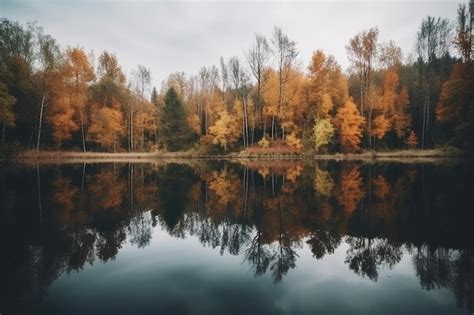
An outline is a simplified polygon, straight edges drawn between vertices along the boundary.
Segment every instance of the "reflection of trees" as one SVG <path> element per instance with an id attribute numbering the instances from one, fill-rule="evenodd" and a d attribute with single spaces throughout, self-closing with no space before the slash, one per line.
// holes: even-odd
<path id="1" fill-rule="evenodd" d="M 359 202 L 364 196 L 363 183 L 361 175 L 358 166 L 352 165 L 353 166 L 344 167 L 341 172 L 339 184 L 337 188 L 336 197 L 338 202 L 343 208 L 346 213 L 351 214 L 356 208 Z"/>
<path id="2" fill-rule="evenodd" d="M 7 271 L 16 268 L 15 276 L 27 279 L 19 290 L 39 298 L 48 285 L 62 273 L 79 270 L 87 263 L 113 260 L 126 241 L 140 248 L 150 244 L 154 227 L 158 224 L 173 237 L 195 236 L 203 246 L 218 250 L 222 254 L 241 255 L 257 276 L 270 275 L 275 282 L 282 281 L 285 275 L 297 265 L 298 248 L 307 243 L 316 260 L 332 254 L 344 240 L 348 245 L 345 262 L 356 274 L 376 281 L 382 268 L 391 268 L 402 259 L 403 248 L 409 248 L 422 288 L 429 289 L 444 287 L 453 288 L 459 305 L 472 309 L 474 281 L 473 250 L 446 250 L 453 245 L 473 246 L 470 240 L 472 217 L 460 211 L 465 204 L 455 198 L 460 185 L 447 180 L 442 182 L 429 180 L 433 170 L 425 166 L 425 181 L 421 181 L 416 166 L 392 167 L 365 166 L 354 163 L 309 165 L 271 162 L 267 165 L 261 161 L 242 168 L 230 163 L 203 163 L 193 168 L 176 164 L 152 167 L 144 164 L 88 165 L 79 167 L 41 168 L 42 222 L 38 220 L 37 201 L 18 197 L 21 193 L 37 191 L 37 177 L 9 175 L 0 169 L 0 200 L 4 241 L 12 254 L 14 264 L 0 266 Z M 14 235 L 14 246 L 5 241 Z M 425 206 L 427 197 L 431 199 L 429 210 Z M 457 214 L 452 216 L 445 208 Z"/>
<path id="3" fill-rule="evenodd" d="M 350 247 L 347 252 L 346 260 L 345 262 L 349 264 L 350 269 L 354 271 L 357 274 L 364 277 L 366 276 L 370 279 L 376 281 L 378 278 L 378 269 L 384 267 L 392 268 L 402 259 L 402 249 L 400 244 L 392 244 L 388 241 L 383 239 L 372 239 L 349 237 L 345 240 Z"/>
<path id="4" fill-rule="evenodd" d="M 453 288 L 458 306 L 466 308 L 470 312 L 474 312 L 474 252 L 471 250 L 451 250 L 444 248 L 431 248 L 428 246 L 422 246 L 418 248 L 413 248 L 410 250 L 414 253 L 413 260 L 417 275 L 423 288 L 429 290 L 442 287 Z"/>
<path id="5" fill-rule="evenodd" d="M 142 248 L 150 244 L 151 239 L 152 235 L 152 219 L 150 213 L 139 213 L 138 215 L 132 218 L 130 223 L 128 229 L 130 236 L 130 240 L 131 244 L 135 245 L 139 248 Z"/>
<path id="6" fill-rule="evenodd" d="M 334 187 L 334 182 L 329 172 L 325 170 L 319 169 L 321 168 L 317 165 L 315 170 L 314 179 L 314 190 L 316 194 L 316 195 L 324 197 L 330 197 Z"/>
<path id="7" fill-rule="evenodd" d="M 332 231 L 326 230 L 316 230 L 315 232 L 311 233 L 311 235 L 307 242 L 308 245 L 310 245 L 313 256 L 317 259 L 322 259 L 325 255 L 329 254 L 333 254 L 336 248 L 340 245 L 341 241 L 341 235 Z"/>

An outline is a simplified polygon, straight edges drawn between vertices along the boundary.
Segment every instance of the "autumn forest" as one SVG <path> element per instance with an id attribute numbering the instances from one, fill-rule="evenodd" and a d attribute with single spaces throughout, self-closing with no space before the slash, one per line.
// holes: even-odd
<path id="1" fill-rule="evenodd" d="M 412 52 L 402 52 L 394 41 L 380 41 L 377 26 L 354 33 L 345 47 L 351 66 L 345 72 L 334 58 L 316 47 L 310 61 L 300 61 L 297 43 L 277 26 L 270 35 L 255 34 L 253 46 L 244 50 L 245 58 L 221 58 L 217 66 L 202 67 L 198 74 L 171 73 L 159 88 L 151 86 L 152 71 L 141 64 L 127 76 L 114 52 L 104 51 L 97 55 L 80 46 L 63 47 L 34 22 L 25 25 L 6 19 L 0 20 L 0 107 L 1 141 L 3 150 L 56 150 L 94 152 L 141 152 L 193 150 L 213 154 L 244 150 L 251 152 L 326 153 L 408 149 L 412 148 L 457 147 L 469 153 L 474 147 L 474 71 L 471 17 L 468 4 L 459 4 L 456 21 L 429 16 L 420 22 Z"/>

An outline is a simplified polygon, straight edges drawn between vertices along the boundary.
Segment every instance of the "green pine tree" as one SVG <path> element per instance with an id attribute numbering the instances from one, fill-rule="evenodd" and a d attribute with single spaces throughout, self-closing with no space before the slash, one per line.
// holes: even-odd
<path id="1" fill-rule="evenodd" d="M 160 132 L 161 140 L 169 151 L 176 151 L 188 149 L 193 139 L 193 133 L 187 121 L 186 111 L 178 95 L 174 89 L 170 87 L 165 96 L 164 106 L 160 120 Z"/>

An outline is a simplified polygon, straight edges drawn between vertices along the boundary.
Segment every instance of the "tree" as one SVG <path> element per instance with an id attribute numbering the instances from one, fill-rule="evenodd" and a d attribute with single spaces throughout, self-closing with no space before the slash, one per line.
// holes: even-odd
<path id="1" fill-rule="evenodd" d="M 385 115 L 382 114 L 375 117 L 373 124 L 372 135 L 373 136 L 380 140 L 383 138 L 390 129 L 391 125 L 389 119 L 386 118 Z"/>
<path id="2" fill-rule="evenodd" d="M 372 82 L 372 78 L 374 67 L 375 58 L 377 54 L 377 42 L 379 33 L 377 27 L 373 27 L 367 31 L 363 31 L 357 34 L 352 38 L 350 40 L 349 44 L 346 48 L 350 60 L 354 69 L 357 74 L 359 82 L 359 99 L 360 113 L 363 117 L 367 116 L 368 128 L 368 145 L 370 149 L 372 146 L 371 138 L 372 132 L 372 121 L 373 103 L 369 102 L 369 107 L 366 116 L 366 110 L 365 106 L 369 95 Z"/>
<path id="3" fill-rule="evenodd" d="M 38 95 L 35 84 L 38 81 L 33 72 L 32 65 L 26 62 L 26 60 L 20 56 L 10 56 L 0 67 L 0 80 L 6 87 L 7 93 L 15 98 L 16 101 L 12 109 L 15 116 L 15 126 L 12 130 L 12 134 L 11 140 L 15 139 L 29 146 L 36 131 L 36 126 L 38 119 Z"/>
<path id="4" fill-rule="evenodd" d="M 360 115 L 358 110 L 356 106 L 352 100 L 348 100 L 343 106 L 338 109 L 337 114 L 335 118 L 335 125 L 338 130 L 339 134 L 339 142 L 343 150 L 351 152 L 358 150 L 361 141 L 363 126 L 365 122 L 365 118 Z"/>
<path id="5" fill-rule="evenodd" d="M 126 132 L 126 128 L 127 124 L 125 119 L 128 108 L 126 108 L 127 103 L 130 99 L 127 92 L 130 90 L 125 87 L 125 77 L 115 55 L 105 51 L 99 57 L 98 70 L 97 68 L 98 80 L 90 88 L 90 106 L 89 125 L 86 138 L 95 143 L 100 147 L 116 152 L 120 146 L 122 139 Z"/>
<path id="6" fill-rule="evenodd" d="M 95 77 L 93 68 L 87 55 L 82 48 L 70 48 L 66 51 L 65 62 L 63 67 L 64 77 L 66 84 L 66 91 L 70 105 L 75 110 L 75 115 L 81 130 L 81 135 L 83 152 L 86 152 L 85 133 L 85 112 L 88 99 L 88 92 L 89 84 Z"/>
<path id="7" fill-rule="evenodd" d="M 392 40 L 383 43 L 378 47 L 379 53 L 379 59 L 380 63 L 383 68 L 390 69 L 399 68 L 402 64 L 402 60 L 403 56 L 401 48 Z"/>
<path id="8" fill-rule="evenodd" d="M 373 101 L 377 104 L 374 106 L 374 111 L 376 116 L 373 122 L 373 127 L 370 136 L 375 137 L 378 139 L 382 139 L 390 130 L 392 122 L 392 116 L 395 111 L 395 103 L 397 99 L 397 94 L 399 83 L 398 75 L 393 68 L 383 71 L 383 81 L 382 92 L 380 96 L 377 95 L 377 100 Z M 370 93 L 375 93 L 376 89 L 374 88 Z"/>
<path id="9" fill-rule="evenodd" d="M 246 71 L 240 66 L 240 60 L 236 57 L 232 57 L 229 61 L 230 78 L 233 85 L 234 89 L 238 96 L 241 100 L 242 110 L 242 132 L 244 148 L 250 145 L 249 122 L 249 101 L 248 97 L 249 83 L 249 77 Z"/>
<path id="10" fill-rule="evenodd" d="M 313 131 L 313 135 L 315 144 L 315 148 L 317 152 L 318 152 L 320 148 L 331 143 L 334 135 L 334 128 L 330 120 L 331 119 L 325 118 L 327 119 L 321 119 L 317 120 L 314 126 Z"/>
<path id="11" fill-rule="evenodd" d="M 192 132 L 188 124 L 186 116 L 186 112 L 184 107 L 174 88 L 170 87 L 166 93 L 164 103 L 164 107 L 160 119 L 160 135 L 167 149 L 171 151 L 176 151 L 186 149 L 192 141 Z"/>
<path id="12" fill-rule="evenodd" d="M 15 56 L 21 57 L 26 63 L 31 64 L 33 63 L 35 57 L 34 36 L 40 30 L 33 24 L 28 24 L 26 29 L 17 22 L 13 22 L 1 17 L 0 22 L 0 64 L 4 64 L 10 57 Z"/>
<path id="13" fill-rule="evenodd" d="M 400 92 L 399 92 L 395 101 L 395 106 L 394 111 L 392 117 L 392 127 L 399 139 L 405 136 L 407 131 L 411 127 L 412 123 L 412 118 L 410 114 L 409 109 L 410 104 L 409 95 L 407 87 L 403 87 Z"/>
<path id="14" fill-rule="evenodd" d="M 209 128 L 209 132 L 213 137 L 213 143 L 221 146 L 225 150 L 227 150 L 228 146 L 232 145 L 237 142 L 240 135 L 239 126 L 237 122 L 226 112 L 228 111 L 223 111 L 219 114 L 220 118 L 216 121 L 214 125 Z"/>
<path id="15" fill-rule="evenodd" d="M 454 43 L 462 58 L 463 62 L 467 63 L 471 61 L 473 47 L 472 38 L 471 19 L 470 15 L 467 9 L 466 4 L 459 4 L 457 14 L 456 33 Z"/>
<path id="16" fill-rule="evenodd" d="M 407 143 L 408 147 L 412 149 L 417 147 L 418 145 L 418 139 L 414 131 L 411 131 L 407 139 Z"/>
<path id="17" fill-rule="evenodd" d="M 435 80 L 433 68 L 436 60 L 449 54 L 449 43 L 450 25 L 447 19 L 436 18 L 429 16 L 422 21 L 420 28 L 417 34 L 416 53 L 417 51 L 419 77 L 422 96 L 422 107 L 421 148 L 424 149 L 429 143 L 428 137 L 433 118 L 433 111 L 431 107 L 433 106 L 433 90 L 438 90 L 440 84 Z"/>
<path id="18" fill-rule="evenodd" d="M 320 50 L 318 50 L 313 53 L 310 64 L 308 67 L 309 72 L 308 93 L 308 98 L 307 100 L 310 113 L 314 113 L 315 119 L 322 118 L 327 118 L 333 108 L 342 105 L 348 98 L 348 89 L 347 80 L 343 74 L 340 67 L 335 60 L 333 56 L 327 56 Z"/>
<path id="19" fill-rule="evenodd" d="M 262 35 L 255 34 L 255 42 L 252 48 L 247 52 L 246 57 L 252 73 L 256 80 L 257 90 L 256 100 L 254 110 L 254 114 L 252 130 L 252 144 L 254 140 L 255 127 L 256 115 L 258 111 L 262 120 L 263 114 L 262 89 L 264 85 L 265 76 L 264 75 L 264 69 L 269 61 L 270 53 L 270 48 L 266 38 Z M 266 133 L 266 125 L 264 122 L 263 133 L 262 137 L 264 137 Z"/>
<path id="20" fill-rule="evenodd" d="M 281 113 L 285 104 L 285 88 L 288 81 L 298 53 L 296 47 L 296 42 L 292 40 L 283 32 L 281 28 L 275 27 L 273 32 L 272 43 L 272 51 L 277 64 L 278 84 L 278 113 Z M 272 137 L 273 139 L 277 138 L 275 126 L 275 120 L 276 116 L 272 116 Z M 284 128 L 282 128 L 282 140 L 284 137 Z"/>
<path id="21" fill-rule="evenodd" d="M 44 107 L 48 96 L 51 100 L 51 91 L 53 91 L 50 86 L 51 81 L 52 81 L 59 57 L 60 52 L 55 40 L 55 39 L 48 35 L 44 35 L 40 32 L 38 36 L 39 46 L 39 56 L 41 67 L 41 71 L 40 78 L 41 76 L 40 86 L 41 84 L 40 91 L 41 99 L 38 122 L 37 144 L 36 149 L 38 153 L 40 146 L 43 118 Z"/>
<path id="22" fill-rule="evenodd" d="M 88 131 L 88 140 L 96 143 L 103 148 L 116 152 L 120 138 L 125 133 L 124 126 L 125 126 L 122 113 L 119 109 L 118 103 L 110 107 L 104 106 L 106 107 L 95 106 L 91 114 L 91 120 L 92 122 Z"/>
<path id="23" fill-rule="evenodd" d="M 473 146 L 472 130 L 474 130 L 474 65 L 471 61 L 470 63 L 459 63 L 454 65 L 450 78 L 442 84 L 441 90 L 436 109 L 436 118 L 445 128 L 449 141 L 454 145 L 461 147 L 467 150 L 472 150 Z"/>
<path id="24" fill-rule="evenodd" d="M 73 100 L 74 96 L 68 88 L 68 83 L 65 77 L 66 73 L 65 66 L 61 65 L 50 74 L 49 87 L 49 105 L 45 113 L 45 121 L 51 126 L 52 132 L 52 137 L 53 141 L 57 146 L 61 146 L 65 142 L 71 139 L 74 133 L 80 129 L 79 124 L 77 124 L 74 117 L 75 111 Z"/>
<path id="25" fill-rule="evenodd" d="M 144 151 L 145 137 L 145 127 L 147 124 L 146 119 L 150 114 L 145 112 L 145 107 L 151 110 L 150 106 L 147 106 L 145 97 L 145 93 L 148 89 L 151 82 L 151 71 L 142 65 L 138 65 L 138 69 L 132 73 L 135 79 L 135 90 L 138 96 L 138 100 L 139 106 L 138 113 L 136 117 L 131 117 L 130 120 L 131 125 L 130 128 L 130 140 L 133 145 L 134 141 L 134 132 L 133 123 L 135 119 L 136 121 L 135 126 L 138 126 L 138 130 L 140 133 L 140 142 L 141 150 Z M 133 112 L 133 107 L 130 111 Z M 134 102 L 132 102 L 132 107 Z"/>
<path id="26" fill-rule="evenodd" d="M 15 126 L 15 115 L 13 111 L 13 106 L 16 101 L 15 97 L 9 94 L 6 85 L 0 82 L 0 122 L 2 125 L 2 143 L 5 142 L 5 136 L 6 128 L 8 127 L 10 128 Z"/>

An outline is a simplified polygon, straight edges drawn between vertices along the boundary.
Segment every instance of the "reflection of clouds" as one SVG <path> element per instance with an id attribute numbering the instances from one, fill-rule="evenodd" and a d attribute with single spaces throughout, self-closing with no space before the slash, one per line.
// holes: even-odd
<path id="1" fill-rule="evenodd" d="M 412 50 L 416 35 L 415 31 L 425 15 L 448 17 L 455 21 L 457 1 L 414 1 L 387 2 L 383 1 L 303 2 L 216 2 L 193 2 L 179 3 L 168 1 L 157 2 L 145 1 L 134 2 L 128 1 L 77 1 L 72 2 L 48 1 L 21 1 L 3 0 L 2 5 L 2 16 L 24 22 L 36 20 L 45 27 L 45 31 L 66 45 L 87 47 L 98 53 L 105 49 L 116 53 L 127 72 L 134 68 L 139 62 L 151 68 L 154 78 L 153 85 L 158 86 L 167 74 L 177 71 L 196 73 L 202 65 L 216 64 L 221 56 L 243 55 L 244 50 L 250 47 L 254 32 L 269 35 L 274 24 L 280 26 L 297 42 L 301 54 L 298 59 L 306 63 L 315 49 L 321 48 L 333 55 L 344 68 L 348 66 L 345 48 L 349 38 L 357 31 L 378 25 L 381 32 L 382 40 L 392 39 L 400 45 L 405 53 Z"/>
<path id="2" fill-rule="evenodd" d="M 464 228 L 456 215 L 448 216 L 433 198 L 429 220 L 424 217 L 420 220 L 417 210 L 425 197 L 416 193 L 424 187 L 440 200 L 457 201 L 447 187 L 459 188 L 448 181 L 430 181 L 427 187 L 423 186 L 415 167 L 395 166 L 387 169 L 360 165 L 352 163 L 307 165 L 300 163 L 293 167 L 300 173 L 293 182 L 286 176 L 293 171 L 289 164 L 269 167 L 269 175 L 264 177 L 258 173 L 258 168 L 244 168 L 232 163 L 204 163 L 195 168 L 175 164 L 153 169 L 147 165 L 95 165 L 87 168 L 83 181 L 83 169 L 66 166 L 53 170 L 46 170 L 50 176 L 42 175 L 44 220 L 42 228 L 44 236 L 34 250 L 35 262 L 47 262 L 50 266 L 44 281 L 52 281 L 66 271 L 82 271 L 87 264 L 102 265 L 95 262 L 116 262 L 123 253 L 140 248 L 139 255 L 150 255 L 156 244 L 151 237 L 162 233 L 170 253 L 169 260 L 178 259 L 177 248 L 186 251 L 186 244 L 193 242 L 194 255 L 222 255 L 211 263 L 217 265 L 232 258 L 245 266 L 252 276 L 262 277 L 261 281 L 291 283 L 298 274 L 325 265 L 337 262 L 345 271 L 339 280 L 357 275 L 357 281 L 381 285 L 384 272 L 397 270 L 396 266 L 407 262 L 416 270 L 416 275 L 404 273 L 424 289 L 447 288 L 454 290 L 459 305 L 468 309 L 472 308 L 474 253 L 470 250 L 448 250 L 449 244 L 460 244 L 457 231 Z M 434 229 L 436 223 L 443 221 L 443 245 L 425 229 L 417 229 L 425 224 Z M 20 198 L 10 198 L 11 204 L 5 204 L 5 212 L 14 218 L 22 213 L 18 210 Z M 22 177 L 13 181 L 11 175 L 6 175 L 5 183 L 22 182 Z M 26 185 L 25 191 L 13 185 L 19 193 L 37 191 Z M 349 212 L 343 207 L 356 204 L 355 208 Z M 1 198 L 12 191 L 0 190 Z M 37 199 L 33 199 L 32 209 L 37 209 Z M 347 204 L 341 203 L 342 197 L 349 198 Z M 432 174 L 429 169 L 425 169 L 425 176 Z M 428 242 L 434 245 L 419 245 Z M 413 235 L 413 225 L 417 228 Z"/>

